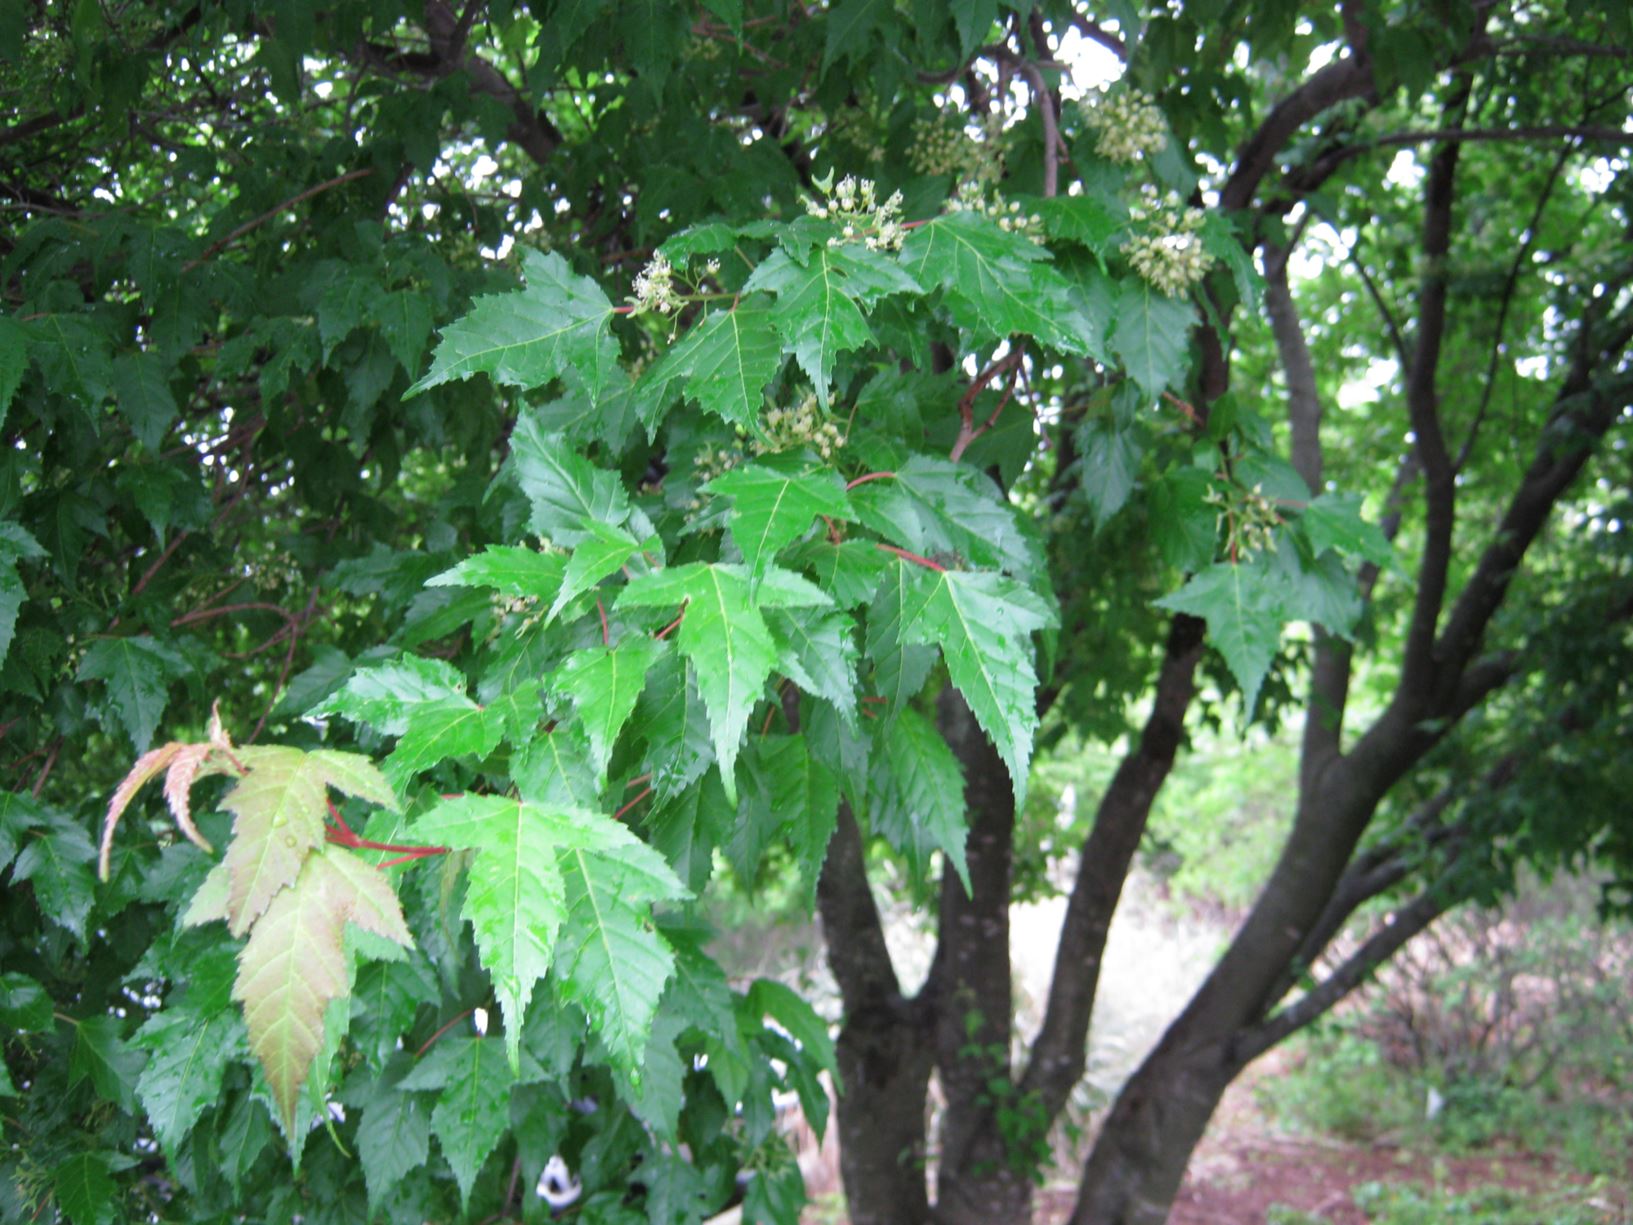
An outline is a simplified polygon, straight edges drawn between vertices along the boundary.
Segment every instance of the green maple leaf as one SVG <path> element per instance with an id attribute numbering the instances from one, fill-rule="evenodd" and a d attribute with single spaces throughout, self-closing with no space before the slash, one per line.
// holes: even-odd
<path id="1" fill-rule="evenodd" d="M 651 775 L 651 784 L 660 803 L 674 798 L 702 776 L 713 760 L 707 709 L 699 692 L 695 672 L 683 655 L 670 654 L 649 672 L 647 686 L 636 706 L 636 732 L 648 744 L 642 768 Z"/>
<path id="2" fill-rule="evenodd" d="M 68 1062 L 68 1082 L 70 1087 L 88 1078 L 99 1096 L 128 1112 L 134 1108 L 137 1082 L 146 1059 L 145 1054 L 127 1044 L 120 1034 L 121 1021 L 111 1015 L 85 1017 L 74 1024 L 74 1035 Z"/>
<path id="3" fill-rule="evenodd" d="M 899 261 L 925 286 L 941 285 L 947 292 L 947 305 L 955 321 L 989 339 L 1000 339 L 1017 333 L 1028 335 L 1061 352 L 1087 356 L 1097 332 L 1074 301 L 1070 281 L 1047 263 L 1049 253 L 1023 236 L 1000 229 L 994 221 L 970 211 L 956 211 L 914 229 L 903 244 Z"/>
<path id="4" fill-rule="evenodd" d="M 1180 590 L 1155 602 L 1159 607 L 1204 618 L 1210 642 L 1220 652 L 1243 691 L 1245 711 L 1252 712 L 1261 685 L 1278 646 L 1285 618 L 1280 584 L 1268 581 L 1262 565 L 1219 562 L 1193 575 Z"/>
<path id="5" fill-rule="evenodd" d="M 643 827 L 648 842 L 664 855 L 682 881 L 695 893 L 701 893 L 713 873 L 713 851 L 729 837 L 737 815 L 734 806 L 728 803 L 717 772 L 704 775 L 700 785 L 687 787 L 672 801 L 654 800 L 655 806 L 646 816 Z"/>
<path id="6" fill-rule="evenodd" d="M 1189 359 L 1189 336 L 1197 318 L 1194 307 L 1186 300 L 1167 296 L 1138 276 L 1128 276 L 1121 281 L 1117 301 L 1117 321 L 1110 338 L 1111 349 L 1137 384 L 1152 398 L 1182 381 Z"/>
<path id="7" fill-rule="evenodd" d="M 703 487 L 706 492 L 731 498 L 730 531 L 754 577 L 758 577 L 772 562 L 780 550 L 806 533 L 818 516 L 846 520 L 854 519 L 841 477 L 831 470 L 756 463 L 734 468 Z"/>
<path id="8" fill-rule="evenodd" d="M 777 668 L 805 692 L 827 699 L 851 726 L 856 724 L 857 664 L 856 626 L 850 616 L 836 610 L 802 609 L 767 609 L 764 615 L 779 647 Z"/>
<path id="9" fill-rule="evenodd" d="M 466 796 L 442 802 L 414 823 L 414 836 L 477 852 L 471 864 L 463 914 L 472 924 L 482 961 L 492 980 L 505 1017 L 506 1047 L 513 1066 L 518 1066 L 520 1035 L 534 987 L 558 956 L 557 943 L 572 934 L 572 956 L 563 956 L 561 973 L 587 1008 L 609 1049 L 636 1052 L 667 973 L 654 977 L 656 964 L 668 956 L 659 939 L 649 930 L 647 902 L 684 896 L 686 891 L 658 855 L 615 822 L 588 809 L 532 803 L 495 796 Z"/>
<path id="10" fill-rule="evenodd" d="M 309 855 L 323 843 L 327 786 L 394 810 L 397 805 L 388 782 L 365 757 L 327 750 L 309 753 L 282 747 L 246 747 L 234 751 L 248 772 L 223 799 L 221 806 L 234 815 L 234 838 L 218 868 L 227 885 L 224 914 L 234 936 L 243 936 L 281 890 L 294 883 Z"/>
<path id="11" fill-rule="evenodd" d="M 173 1154 L 206 1110 L 221 1097 L 223 1075 L 228 1062 L 245 1046 L 243 1022 L 234 1010 L 217 1010 L 206 1014 L 185 1006 L 167 1009 L 150 1018 L 137 1033 L 135 1043 L 152 1053 L 136 1084 L 136 1091 L 153 1127 L 154 1134 L 166 1151 Z"/>
<path id="12" fill-rule="evenodd" d="M 529 390 L 571 373 L 593 403 L 613 387 L 618 367 L 618 343 L 609 330 L 614 308 L 599 286 L 588 277 L 574 275 L 560 254 L 529 251 L 524 262 L 525 288 L 517 292 L 479 297 L 466 314 L 443 331 L 433 357 L 432 369 L 405 392 L 405 399 L 446 382 L 485 373 L 501 384 Z"/>
<path id="13" fill-rule="evenodd" d="M 268 1112 L 260 1098 L 247 1093 L 240 1096 L 223 1123 L 218 1138 L 219 1168 L 233 1189 L 234 1203 L 238 1201 L 244 1176 L 248 1173 L 272 1139 L 273 1127 Z"/>
<path id="14" fill-rule="evenodd" d="M 425 1060 L 398 1083 L 404 1090 L 441 1090 L 431 1116 L 431 1126 L 459 1184 L 463 1203 L 468 1204 L 471 1191 L 483 1164 L 510 1129 L 509 1100 L 516 1073 L 508 1066 L 501 1042 L 494 1038 L 450 1036 L 440 1039 Z"/>
<path id="15" fill-rule="evenodd" d="M 601 523 L 586 517 L 582 522 L 583 536 L 567 559 L 563 582 L 547 614 L 546 623 L 553 621 L 574 597 L 590 589 L 623 567 L 643 545 L 622 528 Z"/>
<path id="16" fill-rule="evenodd" d="M 647 903 L 683 898 L 688 893 L 661 855 L 616 823 L 601 818 L 599 845 L 568 848 L 559 859 L 568 890 L 568 918 L 562 929 L 559 956 L 562 972 L 561 995 L 585 1008 L 615 1066 L 623 1070 L 637 1088 L 647 1039 L 663 988 L 673 971 L 673 958 L 666 941 L 653 928 Z"/>
<path id="17" fill-rule="evenodd" d="M 242 1003 L 250 1048 L 260 1063 L 293 1149 L 296 1143 L 294 1128 L 300 1093 L 325 1042 L 325 1016 L 329 1003 L 348 994 L 351 976 L 342 937 L 348 921 L 377 936 L 407 947 L 413 944 L 389 882 L 383 874 L 340 848 L 326 847 L 307 856 L 294 882 L 279 891 L 256 922 L 242 951 L 232 997 Z"/>
<path id="18" fill-rule="evenodd" d="M 150 453 L 158 449 L 169 426 L 181 414 L 165 377 L 165 365 L 155 353 L 122 354 L 113 364 L 113 388 L 120 413 L 129 421 L 136 436 Z"/>
<path id="19" fill-rule="evenodd" d="M 599 806 L 600 781 L 591 762 L 589 745 L 582 729 L 569 722 L 523 745 L 512 757 L 510 771 L 521 797 L 530 802 L 548 806 L 564 806 L 594 810 Z"/>
<path id="20" fill-rule="evenodd" d="M 505 731 L 504 712 L 496 707 L 482 707 L 461 694 L 454 696 L 412 705 L 407 709 L 407 725 L 392 752 L 383 764 L 383 774 L 399 788 L 413 775 L 449 758 L 470 754 L 478 758 L 486 757 L 498 744 Z"/>
<path id="21" fill-rule="evenodd" d="M 809 750 L 804 735 L 761 737 L 761 761 L 770 781 L 770 804 L 787 830 L 804 881 L 806 901 L 814 899 L 817 882 L 837 820 L 839 793 L 837 778 L 827 764 Z"/>
<path id="22" fill-rule="evenodd" d="M 879 751 L 872 755 L 868 784 L 869 816 L 874 828 L 911 860 L 921 873 L 928 865 L 931 851 L 940 848 L 969 892 L 970 886 L 966 857 L 967 826 L 962 768 L 933 722 L 910 707 L 899 712 L 879 733 Z"/>
<path id="23" fill-rule="evenodd" d="M 426 581 L 428 587 L 448 586 L 489 587 L 509 596 L 545 600 L 554 598 L 562 586 L 568 558 L 558 553 L 542 553 L 526 546 L 491 546 Z"/>
<path id="24" fill-rule="evenodd" d="M 830 9 L 826 20 L 827 30 L 822 70 L 825 75 L 831 65 L 842 56 L 854 58 L 859 54 L 880 22 L 893 14 L 894 10 L 889 0 L 841 0 Z"/>
<path id="25" fill-rule="evenodd" d="M 615 741 L 632 712 L 644 686 L 647 672 L 663 653 L 666 644 L 647 637 L 632 637 L 613 647 L 589 648 L 573 652 L 556 672 L 553 685 L 571 699 L 589 741 L 592 763 L 598 776 L 603 776 Z"/>
<path id="26" fill-rule="evenodd" d="M 97 858 L 96 846 L 79 824 L 60 814 L 41 809 L 38 813 L 45 818 L 45 829 L 31 829 L 22 841 L 22 846 L 11 869 L 13 883 L 31 881 L 40 914 L 82 939 L 85 935 L 86 922 L 95 901 L 95 879 L 91 866 Z"/>
<path id="27" fill-rule="evenodd" d="M 885 715 L 892 718 L 922 688 L 934 664 L 934 648 L 904 638 L 902 632 L 914 580 L 907 563 L 894 559 L 881 574 L 868 612 L 865 644 L 867 654 L 874 664 L 873 685 L 877 694 L 885 699 Z"/>
<path id="28" fill-rule="evenodd" d="M 400 290 L 381 294 L 372 306 L 373 321 L 377 322 L 392 354 L 410 376 L 418 369 L 433 322 L 432 306 L 429 297 L 420 291 Z"/>
<path id="29" fill-rule="evenodd" d="M 809 570 L 820 588 L 826 592 L 839 608 L 855 608 L 870 601 L 877 587 L 880 575 L 892 562 L 892 557 L 870 540 L 846 540 L 836 544 L 825 538 L 817 538 L 803 544 L 791 556 L 791 561 Z"/>
<path id="30" fill-rule="evenodd" d="M 570 808 L 545 806 L 499 797 L 466 796 L 443 802 L 414 822 L 413 836 L 452 848 L 474 850 L 462 915 L 471 922 L 482 963 L 490 975 L 505 1018 L 506 1047 L 513 1066 L 517 1066 L 521 1029 L 536 981 L 548 971 L 557 934 L 566 910 L 565 888 L 556 859 L 557 847 L 575 837 L 574 828 L 591 814 Z"/>
<path id="31" fill-rule="evenodd" d="M 1054 615 L 1033 592 L 1013 580 L 995 573 L 946 572 L 918 575 L 902 615 L 903 640 L 940 644 L 951 678 L 1010 770 L 1017 808 L 1024 802 L 1033 738 L 1038 722 L 1031 632 L 1055 624 Z"/>
<path id="32" fill-rule="evenodd" d="M 865 261 L 844 254 L 844 249 L 822 246 L 812 249 L 803 265 L 779 248 L 759 265 L 744 286 L 744 292 L 769 289 L 778 295 L 770 319 L 815 387 L 820 401 L 826 408 L 835 361 L 840 353 L 860 348 L 873 340 L 873 333 L 862 314 L 862 306 L 881 296 L 882 273 Z M 910 277 L 905 277 L 886 292 L 918 291 L 921 287 Z"/>
<path id="33" fill-rule="evenodd" d="M 446 661 L 403 654 L 398 659 L 357 669 L 342 687 L 306 712 L 316 716 L 337 715 L 369 726 L 387 735 L 402 735 L 407 729 L 411 710 L 417 706 L 465 696 L 465 679 L 462 673 Z"/>
<path id="34" fill-rule="evenodd" d="M 728 797 L 736 801 L 734 765 L 748 717 L 760 696 L 777 658 L 776 646 L 759 607 L 823 606 L 831 602 L 818 589 L 793 574 L 770 567 L 752 593 L 748 570 L 738 565 L 691 563 L 657 570 L 631 581 L 620 595 L 619 606 L 659 606 L 684 604 L 684 616 L 677 635 L 681 653 L 691 660 L 711 724 L 715 751 Z"/>
<path id="35" fill-rule="evenodd" d="M 784 342 L 762 297 L 754 295 L 732 309 L 716 312 L 697 324 L 643 376 L 635 391 L 641 417 L 649 435 L 654 433 L 662 415 L 679 390 L 706 410 L 733 424 L 745 426 L 756 421 L 764 401 L 764 388 L 777 374 L 783 363 Z"/>
<path id="36" fill-rule="evenodd" d="M 894 479 L 869 482 L 850 494 L 860 521 L 902 546 L 919 553 L 955 553 L 982 567 L 1004 570 L 1031 580 L 1044 572 L 1043 554 L 1035 534 L 1030 533 L 989 476 L 977 469 L 942 458 L 917 453 L 895 470 Z"/>
<path id="37" fill-rule="evenodd" d="M 101 680 L 138 754 L 147 750 L 167 702 L 169 681 L 186 673 L 188 665 L 175 651 L 147 635 L 133 637 L 97 639 L 88 647 L 79 667 L 77 680 Z"/>
<path id="38" fill-rule="evenodd" d="M 120 1154 L 98 1151 L 77 1153 L 55 1166 L 51 1174 L 51 1186 L 57 1202 L 72 1225 L 99 1225 L 120 1190 L 108 1171 L 114 1166 L 123 1168 L 132 1162 Z"/>
<path id="39" fill-rule="evenodd" d="M 4 423 L 10 404 L 29 366 L 28 343 L 28 334 L 23 325 L 8 317 L 0 318 L 0 424 Z"/>
<path id="40" fill-rule="evenodd" d="M 619 473 L 598 468 L 582 456 L 565 435 L 545 430 L 536 414 L 523 414 L 510 438 L 511 455 L 506 466 L 532 505 L 529 528 L 563 546 L 573 547 L 584 537 L 583 520 L 590 519 L 617 528 L 629 518 L 630 505 Z"/>
<path id="41" fill-rule="evenodd" d="M 1317 556 L 1328 548 L 1383 566 L 1393 565 L 1395 559 L 1392 545 L 1377 525 L 1368 522 L 1361 517 L 1361 497 L 1356 494 L 1326 493 L 1309 502 L 1298 515 L 1297 524 Z"/>
<path id="42" fill-rule="evenodd" d="M 373 1082 L 373 1092 L 364 1104 L 356 1138 L 371 1205 L 378 1206 L 403 1177 L 424 1164 L 429 1156 L 430 1110 L 419 1095 L 405 1091 L 383 1079 Z"/>

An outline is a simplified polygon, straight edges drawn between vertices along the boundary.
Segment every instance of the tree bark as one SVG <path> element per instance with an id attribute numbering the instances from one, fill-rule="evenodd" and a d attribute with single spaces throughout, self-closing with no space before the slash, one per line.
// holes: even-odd
<path id="1" fill-rule="evenodd" d="M 842 805 L 818 886 L 818 899 L 830 964 L 847 1008 L 835 1050 L 843 1090 L 838 1095 L 837 1118 L 841 1143 L 841 1171 L 853 1225 L 927 1225 L 931 1220 L 925 1178 L 925 1103 L 934 1054 L 923 1007 L 903 997 L 884 941 L 882 927 L 868 883 L 860 831 L 848 805 Z"/>
<path id="2" fill-rule="evenodd" d="M 925 994 L 933 1002 L 935 1055 L 945 1102 L 940 1135 L 936 1211 L 938 1225 L 1023 1225 L 1031 1220 L 1032 1186 L 1026 1164 L 1025 1135 L 1005 1134 L 998 1117 L 1018 1118 L 1018 1089 L 1011 1068 L 1012 983 L 1009 950 L 1009 916 L 1015 812 L 1010 773 L 957 690 L 949 686 L 938 695 L 938 727 L 963 767 L 970 829 L 966 850 L 971 886 L 969 894 L 953 871 L 943 870 L 937 952 Z"/>

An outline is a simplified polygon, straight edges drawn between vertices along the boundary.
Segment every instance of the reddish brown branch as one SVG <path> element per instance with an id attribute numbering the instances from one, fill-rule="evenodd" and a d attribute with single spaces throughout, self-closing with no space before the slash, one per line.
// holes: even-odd
<path id="1" fill-rule="evenodd" d="M 880 550 L 888 552 L 931 570 L 941 573 L 945 573 L 947 568 L 923 556 L 883 542 L 876 542 L 876 547 Z"/>
<path id="2" fill-rule="evenodd" d="M 967 448 L 990 424 L 977 427 L 974 418 L 974 403 L 979 394 L 993 379 L 1003 375 L 1012 375 L 1024 358 L 1024 350 L 1017 345 L 1005 356 L 992 362 L 975 376 L 959 402 L 958 409 L 961 421 L 960 431 L 948 457 L 955 461 L 959 460 Z M 1007 393 L 999 406 L 1000 412 L 1008 398 Z"/>

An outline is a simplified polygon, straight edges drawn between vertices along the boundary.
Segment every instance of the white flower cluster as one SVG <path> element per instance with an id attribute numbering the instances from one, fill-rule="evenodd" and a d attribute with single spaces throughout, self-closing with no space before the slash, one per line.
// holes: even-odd
<path id="1" fill-rule="evenodd" d="M 1003 114 L 994 112 L 983 119 L 981 140 L 973 139 L 965 129 L 943 118 L 915 121 L 908 159 L 914 171 L 926 175 L 951 175 L 957 180 L 973 180 L 984 183 L 995 183 L 1003 177 L 1004 151 Z"/>
<path id="2" fill-rule="evenodd" d="M 766 414 L 763 422 L 766 437 L 764 441 L 756 440 L 753 445 L 757 454 L 774 453 L 808 445 L 827 460 L 845 443 L 844 435 L 836 424 L 824 418 L 819 408 L 815 394 L 811 392 L 794 408 L 773 408 Z"/>
<path id="3" fill-rule="evenodd" d="M 1167 127 L 1163 114 L 1150 96 L 1136 89 L 1127 89 L 1109 95 L 1099 90 L 1090 91 L 1079 105 L 1085 123 L 1098 133 L 1096 148 L 1101 155 L 1114 162 L 1131 165 L 1162 150 L 1167 140 Z"/>
<path id="4" fill-rule="evenodd" d="M 737 466 L 744 458 L 743 452 L 737 447 L 715 447 L 705 446 L 697 454 L 693 462 L 695 481 L 701 486 Z M 702 503 L 695 499 L 690 505 L 690 509 L 698 509 Z"/>
<path id="5" fill-rule="evenodd" d="M 971 211 L 994 220 L 1002 230 L 1019 234 L 1036 243 L 1042 243 L 1044 239 L 1042 216 L 1024 213 L 1019 202 L 1005 202 L 1000 194 L 994 191 L 989 196 L 985 188 L 977 182 L 969 181 L 960 185 L 957 194 L 946 203 L 946 212 Z"/>
<path id="6" fill-rule="evenodd" d="M 1274 547 L 1276 530 L 1283 521 L 1274 504 L 1263 492 L 1262 484 L 1256 484 L 1250 489 L 1234 485 L 1224 488 L 1214 484 L 1204 496 L 1204 502 L 1217 507 L 1216 526 L 1225 529 L 1228 547 L 1234 560 L 1243 561 Z"/>
<path id="7" fill-rule="evenodd" d="M 666 257 L 661 252 L 654 254 L 652 259 L 634 279 L 634 313 L 639 314 L 651 311 L 667 315 L 681 306 L 674 286 L 674 270 Z"/>
<path id="8" fill-rule="evenodd" d="M 1172 192 L 1165 198 L 1158 197 L 1153 189 L 1147 188 L 1140 203 L 1130 209 L 1130 220 L 1143 226 L 1146 231 L 1129 238 L 1123 249 L 1135 271 L 1150 284 L 1168 296 L 1181 296 L 1201 281 L 1214 262 L 1214 257 L 1205 251 L 1200 233 L 1204 220 L 1203 210 L 1185 207 Z"/>
<path id="9" fill-rule="evenodd" d="M 841 233 L 827 240 L 829 246 L 836 247 L 848 242 L 863 242 L 869 250 L 898 250 L 905 235 L 900 216 L 903 201 L 900 191 L 894 192 L 886 199 L 879 201 L 875 181 L 847 176 L 831 188 L 820 180 L 816 185 L 824 192 L 825 200 L 804 199 L 806 210 L 813 218 L 833 220 L 841 225 Z"/>

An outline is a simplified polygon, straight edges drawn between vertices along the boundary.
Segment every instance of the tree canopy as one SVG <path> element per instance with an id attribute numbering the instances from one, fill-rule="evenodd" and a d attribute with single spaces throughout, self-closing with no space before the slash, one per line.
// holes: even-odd
<path id="1" fill-rule="evenodd" d="M 820 1129 L 835 1087 L 851 1216 L 858 1225 L 1019 1221 L 1082 1066 L 1105 933 L 1161 784 L 1196 726 L 1294 722 L 1303 735 L 1291 830 L 1274 870 L 1218 966 L 1112 1107 L 1083 1173 L 1078 1222 L 1160 1222 L 1220 1092 L 1249 1061 L 1324 1013 L 1449 906 L 1502 893 L 1520 863 L 1607 868 L 1606 905 L 1633 906 L 1628 790 L 1630 290 L 1629 14 L 1567 0 L 1133 4 L 751 0 L 269 5 L 198 2 L 12 6 L 0 19 L 0 428 L 0 724 L 11 752 L 0 804 L 2 1220 L 546 1220 L 543 1175 L 565 1159 L 584 1221 L 696 1223 L 741 1197 L 747 1221 L 795 1222 L 805 1192 L 775 1113 L 792 1096 Z M 820 914 L 843 1009 L 837 1033 L 786 983 L 732 981 L 710 955 L 709 896 L 775 880 Z M 1013 1033 L 1007 910 L 1051 852 L 1076 868 L 1041 1033 Z M 1046 838 L 1029 766 L 1089 736 L 1123 753 L 1080 848 Z M 888 956 L 869 875 L 890 864 L 939 932 L 928 980 L 909 991 Z M 933 1136 L 924 1123 L 932 1073 L 945 1106 Z"/>

